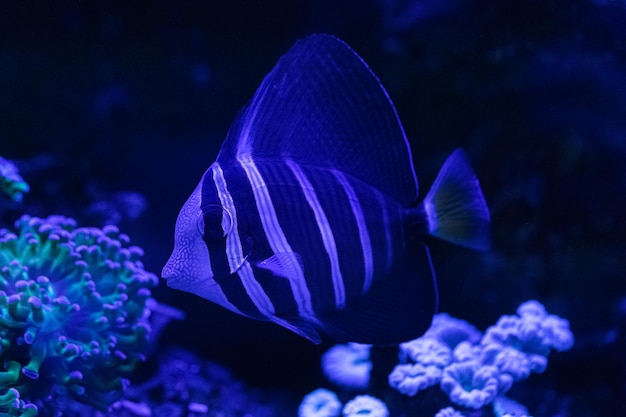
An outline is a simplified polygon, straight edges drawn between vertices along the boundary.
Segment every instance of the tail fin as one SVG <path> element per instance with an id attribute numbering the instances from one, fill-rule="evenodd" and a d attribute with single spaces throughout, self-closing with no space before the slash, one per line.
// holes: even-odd
<path id="1" fill-rule="evenodd" d="M 490 214 L 478 181 L 471 167 L 465 154 L 461 149 L 457 149 L 445 161 L 434 183 L 422 203 L 428 226 L 428 232 L 432 235 L 459 245 L 474 249 L 484 250 L 489 248 L 491 243 Z"/>

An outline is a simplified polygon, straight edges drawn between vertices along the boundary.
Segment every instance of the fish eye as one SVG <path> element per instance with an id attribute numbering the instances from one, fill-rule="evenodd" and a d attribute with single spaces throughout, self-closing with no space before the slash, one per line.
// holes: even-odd
<path id="1" fill-rule="evenodd" d="M 217 204 L 211 204 L 203 207 L 203 214 L 199 220 L 198 226 L 201 231 L 202 235 L 215 239 L 225 238 L 231 231 L 233 226 L 232 216 L 228 210 Z"/>
<path id="2" fill-rule="evenodd" d="M 223 208 L 222 227 L 224 232 L 224 236 L 226 236 L 231 232 L 233 225 L 233 221 L 232 216 L 229 210 Z"/>
<path id="3" fill-rule="evenodd" d="M 204 217 L 201 211 L 200 211 L 198 215 L 196 224 L 197 228 L 198 231 L 201 236 L 204 236 L 205 225 L 204 222 Z"/>

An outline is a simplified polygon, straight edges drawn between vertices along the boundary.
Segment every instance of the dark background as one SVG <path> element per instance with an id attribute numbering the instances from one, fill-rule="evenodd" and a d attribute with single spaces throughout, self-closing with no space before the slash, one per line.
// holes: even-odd
<path id="1" fill-rule="evenodd" d="M 1 218 L 6 225 L 24 210 L 39 217 L 57 213 L 75 217 L 80 224 L 97 226 L 113 221 L 145 250 L 145 267 L 158 274 L 172 249 L 174 223 L 179 209 L 214 158 L 236 112 L 250 98 L 263 77 L 295 40 L 311 33 L 329 32 L 342 38 L 362 56 L 381 79 L 395 103 L 412 146 L 422 195 L 427 190 L 446 156 L 456 147 L 464 147 L 477 173 L 492 212 L 494 243 L 492 251 L 480 254 L 439 242 L 429 242 L 440 283 L 440 309 L 485 328 L 529 298 L 540 300 L 550 312 L 569 319 L 577 341 L 573 351 L 551 355 L 547 373 L 533 376 L 523 384 L 528 393 L 553 391 L 565 415 L 624 415 L 625 376 L 626 256 L 626 4 L 622 1 L 486 1 L 470 0 L 274 1 L 4 1 L 0 1 L 0 155 L 15 161 L 31 188 L 22 207 L 6 209 Z M 320 385 L 319 356 L 332 342 L 317 346 L 277 326 L 242 318 L 197 297 L 167 288 L 163 282 L 153 293 L 160 302 L 185 310 L 188 319 L 170 324 L 158 346 L 184 346 L 232 368 L 237 376 L 254 385 L 292 389 L 296 398 Z M 541 405 L 525 402 L 534 415 L 556 415 L 536 409 Z"/>

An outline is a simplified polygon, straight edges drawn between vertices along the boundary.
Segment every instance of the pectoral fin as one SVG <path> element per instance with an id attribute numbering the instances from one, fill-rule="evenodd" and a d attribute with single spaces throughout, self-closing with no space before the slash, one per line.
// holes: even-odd
<path id="1" fill-rule="evenodd" d="M 273 273 L 274 275 L 288 279 L 292 279 L 302 274 L 303 268 L 303 263 L 302 258 L 297 252 L 280 252 L 262 261 L 256 263 L 257 267 L 267 270 Z"/>

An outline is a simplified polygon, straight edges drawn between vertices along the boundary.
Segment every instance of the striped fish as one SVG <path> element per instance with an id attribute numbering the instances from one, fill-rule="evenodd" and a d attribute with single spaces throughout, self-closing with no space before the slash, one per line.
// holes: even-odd
<path id="1" fill-rule="evenodd" d="M 194 293 L 239 314 L 256 319 L 272 321 L 316 343 L 321 343 L 320 330 L 341 341 L 381 344 L 399 343 L 420 336 L 429 325 L 437 305 L 437 288 L 428 251 L 420 239 L 429 234 L 470 248 L 487 249 L 490 238 L 490 217 L 480 186 L 462 151 L 456 150 L 445 162 L 431 190 L 420 204 L 410 149 L 393 104 L 382 85 L 362 59 L 345 42 L 328 35 L 313 35 L 297 42 L 265 78 L 249 104 L 237 116 L 214 163 L 210 166 L 181 210 L 176 223 L 174 250 L 162 273 L 170 287 Z"/>

